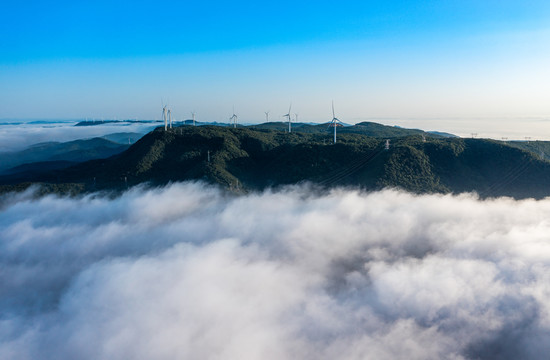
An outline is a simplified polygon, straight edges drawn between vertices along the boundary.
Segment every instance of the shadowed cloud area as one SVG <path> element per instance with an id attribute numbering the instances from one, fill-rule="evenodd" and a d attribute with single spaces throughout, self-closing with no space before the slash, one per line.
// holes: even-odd
<path id="1" fill-rule="evenodd" d="M 320 194 L 307 186 L 288 187 L 278 191 L 235 196 L 201 183 L 180 183 L 157 189 L 135 188 L 116 198 L 95 194 L 76 199 L 52 197 L 34 198 L 31 192 L 0 197 L 0 359 L 9 359 L 389 359 L 540 359 L 550 352 L 550 200 L 478 200 L 474 195 L 436 195 L 416 196 L 392 190 L 370 193 L 339 189 Z"/>

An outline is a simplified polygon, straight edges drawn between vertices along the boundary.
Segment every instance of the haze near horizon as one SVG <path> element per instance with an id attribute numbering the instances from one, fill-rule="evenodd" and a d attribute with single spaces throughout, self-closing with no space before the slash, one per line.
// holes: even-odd
<path id="1" fill-rule="evenodd" d="M 266 111 L 271 111 L 270 120 L 281 120 L 291 101 L 300 121 L 323 122 L 330 120 L 330 101 L 334 99 L 340 120 L 351 124 L 366 120 L 430 130 L 480 132 L 499 126 L 540 134 L 546 128 L 550 113 L 547 95 L 550 91 L 550 49 L 550 4 L 544 1 L 439 1 L 343 1 L 336 4 L 279 2 L 275 5 L 244 2 L 183 3 L 162 1 L 66 2 L 46 3 L 34 1 L 7 4 L 0 19 L 0 85 L 0 119 L 44 118 L 67 119 L 102 118 L 159 119 L 162 101 L 169 103 L 177 120 L 189 118 L 192 110 L 204 121 L 227 121 L 234 106 L 242 122 L 262 122 Z"/>

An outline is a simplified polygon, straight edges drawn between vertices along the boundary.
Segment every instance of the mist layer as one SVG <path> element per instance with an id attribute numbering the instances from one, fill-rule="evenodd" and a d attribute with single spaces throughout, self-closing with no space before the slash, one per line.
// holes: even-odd
<path id="1" fill-rule="evenodd" d="M 372 193 L 339 189 L 320 194 L 305 186 L 236 197 L 200 183 L 182 183 L 159 189 L 135 188 L 114 199 L 96 194 L 76 199 L 53 197 L 33 198 L 31 193 L 3 196 L 0 201 L 0 359 L 214 359 L 540 359 L 550 352 L 550 200 L 480 200 L 473 195 L 416 195 L 390 190 Z"/>

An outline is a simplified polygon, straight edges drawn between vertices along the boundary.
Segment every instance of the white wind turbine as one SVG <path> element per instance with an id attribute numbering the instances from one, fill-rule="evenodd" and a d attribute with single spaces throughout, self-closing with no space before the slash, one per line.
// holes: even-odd
<path id="1" fill-rule="evenodd" d="M 230 122 L 233 121 L 233 125 L 235 129 L 237 126 L 238 117 L 235 113 L 234 108 L 233 106 L 233 113 L 231 117 L 229 118 Z"/>
<path id="2" fill-rule="evenodd" d="M 271 111 L 266 111 L 268 112 L 264 112 L 266 116 L 266 122 L 269 122 L 269 112 Z"/>
<path id="3" fill-rule="evenodd" d="M 291 105 L 290 103 L 289 109 L 287 114 L 283 115 L 283 117 L 287 117 L 288 118 L 289 134 L 291 131 L 291 113 L 290 115 L 291 109 Z"/>
<path id="4" fill-rule="evenodd" d="M 196 126 L 195 119 L 195 112 L 193 111 L 192 113 L 191 111 L 193 123 L 193 126 Z"/>
<path id="5" fill-rule="evenodd" d="M 343 126 L 340 120 L 335 116 L 334 105 L 333 100 L 332 103 L 332 109 L 333 117 L 330 123 L 329 127 L 334 127 L 334 145 L 336 142 L 336 128 L 339 126 Z"/>
<path id="6" fill-rule="evenodd" d="M 168 112 L 167 105 L 163 105 L 162 114 L 162 118 L 164 122 L 165 130 L 165 131 L 167 130 L 167 126 Z"/>

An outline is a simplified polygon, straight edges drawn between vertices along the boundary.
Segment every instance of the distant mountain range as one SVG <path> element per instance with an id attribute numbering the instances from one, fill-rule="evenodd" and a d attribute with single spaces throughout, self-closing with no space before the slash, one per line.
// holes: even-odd
<path id="1" fill-rule="evenodd" d="M 51 170 L 57 170 L 65 168 L 75 164 L 94 159 L 106 158 L 119 153 L 125 150 L 130 146 L 129 142 L 136 142 L 141 136 L 141 134 L 128 133 L 110 134 L 109 136 L 112 140 L 104 138 L 96 138 L 59 143 L 60 142 L 49 142 L 36 144 L 28 148 L 21 151 L 0 153 L 0 175 L 3 175 L 3 181 L 9 178 L 13 181 L 20 178 L 28 178 L 30 173 L 36 175 Z M 122 141 L 112 141 L 115 139 Z"/>
<path id="2" fill-rule="evenodd" d="M 417 193 L 455 193 L 475 191 L 484 197 L 495 196 L 531 197 L 540 198 L 550 195 L 550 163 L 542 152 L 550 153 L 550 144 L 545 142 L 505 142 L 483 139 L 466 139 L 402 128 L 386 126 L 370 122 L 338 128 L 337 144 L 332 144 L 332 129 L 326 125 L 294 124 L 291 133 L 286 132 L 289 123 L 275 122 L 245 127 L 199 126 L 183 126 L 164 131 L 163 127 L 148 133 L 133 145 L 108 158 L 88 161 L 67 167 L 40 162 L 20 167 L 17 180 L 7 175 L 0 177 L 4 191 L 24 188 L 28 183 L 35 182 L 54 184 L 52 191 L 59 191 L 61 185 L 76 192 L 109 189 L 122 189 L 140 183 L 159 185 L 173 181 L 203 180 L 240 192 L 308 181 L 323 187 L 352 186 L 368 190 L 396 187 Z M 389 149 L 385 148 L 388 139 Z"/>
<path id="3" fill-rule="evenodd" d="M 127 124 L 125 123 L 133 124 L 137 124 L 137 123 L 141 124 L 158 123 L 162 121 L 152 120 L 84 120 L 86 121 L 81 121 L 74 125 L 75 126 L 93 126 L 116 123 L 117 124 Z"/>

